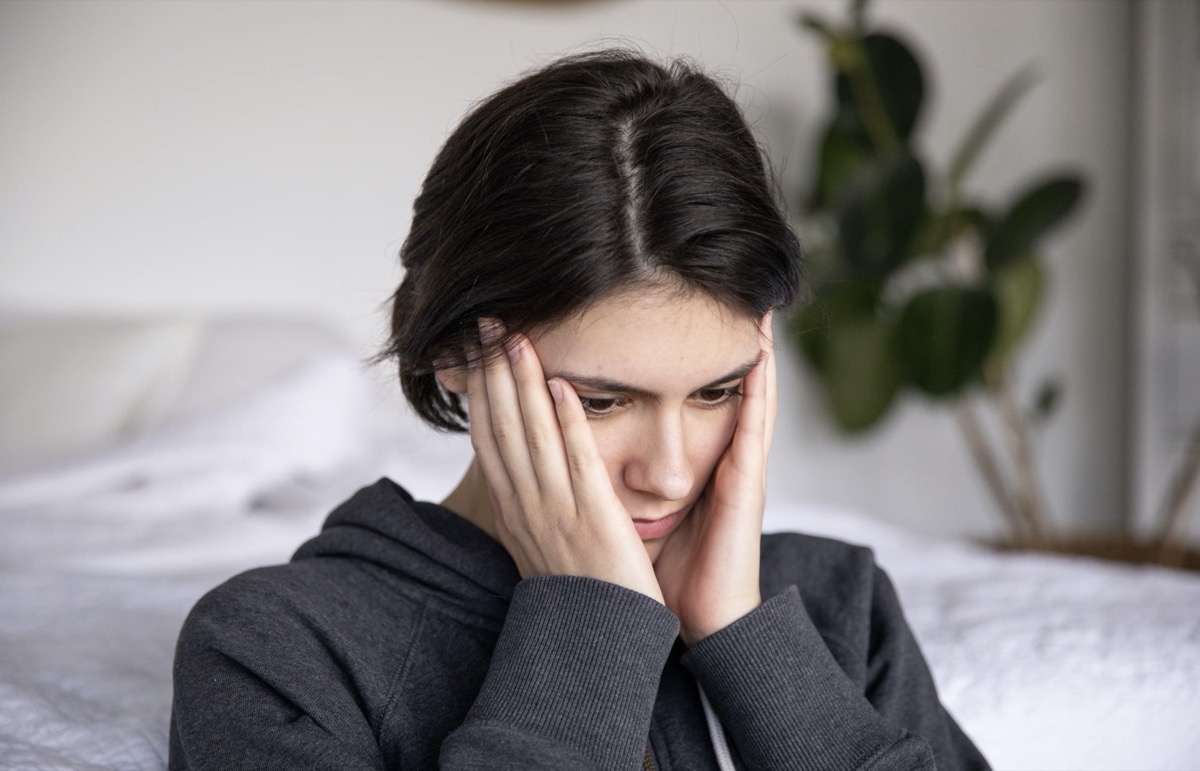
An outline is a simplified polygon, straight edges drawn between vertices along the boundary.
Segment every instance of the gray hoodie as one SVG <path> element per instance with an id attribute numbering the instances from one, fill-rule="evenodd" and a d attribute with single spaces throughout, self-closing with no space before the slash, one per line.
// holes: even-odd
<path id="1" fill-rule="evenodd" d="M 866 549 L 805 535 L 766 535 L 762 542 L 762 607 L 688 649 L 677 640 L 678 620 L 667 608 L 642 594 L 598 580 L 564 575 L 522 579 L 502 545 L 441 505 L 416 501 L 386 478 L 361 490 L 332 513 L 320 534 L 301 547 L 289 564 L 247 571 L 200 599 L 183 627 L 176 653 L 169 756 L 171 769 L 293 768 L 300 769 L 717 769 L 717 764 L 697 686 L 702 687 L 722 725 L 738 769 L 934 769 L 987 768 L 985 761 L 940 704 L 927 668 L 889 582 Z"/>

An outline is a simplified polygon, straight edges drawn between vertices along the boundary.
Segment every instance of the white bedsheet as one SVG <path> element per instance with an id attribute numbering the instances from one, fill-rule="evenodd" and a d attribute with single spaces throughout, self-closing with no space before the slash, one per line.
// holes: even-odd
<path id="1" fill-rule="evenodd" d="M 352 360 L 327 357 L 241 402 L 125 447 L 34 474 L 0 480 L 0 767 L 28 769 L 160 769 L 165 767 L 173 648 L 179 625 L 196 598 L 219 581 L 247 567 L 284 561 L 301 542 L 316 532 L 330 506 L 386 472 L 423 498 L 441 494 L 461 472 L 469 450 L 464 440 L 442 438 L 417 429 L 410 419 L 381 418 L 369 383 Z M 858 514 L 820 510 L 783 500 L 769 506 L 767 529 L 803 530 L 870 545 L 892 576 L 948 707 L 998 769 L 1194 769 L 1200 766 L 1200 578 L 1161 569 L 1131 569 L 1086 560 L 992 553 L 960 542 L 919 536 Z"/>

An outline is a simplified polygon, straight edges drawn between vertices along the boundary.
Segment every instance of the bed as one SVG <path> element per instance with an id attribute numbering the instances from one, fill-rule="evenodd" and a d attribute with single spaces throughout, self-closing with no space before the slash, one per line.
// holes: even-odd
<path id="1" fill-rule="evenodd" d="M 383 474 L 401 481 L 420 497 L 441 497 L 467 463 L 468 442 L 425 430 L 388 395 L 377 372 L 363 366 L 338 338 L 313 322 L 275 319 L 70 319 L 0 316 L 0 633 L 0 767 L 23 769 L 164 769 L 174 640 L 185 614 L 204 591 L 244 568 L 283 561 L 316 530 L 332 505 Z M 1163 569 L 1125 567 L 1079 558 L 997 553 L 971 543 L 908 532 L 871 513 L 823 509 L 795 500 L 770 500 L 765 529 L 806 531 L 869 545 L 893 578 L 948 708 L 999 769 L 1200 769 L 1200 576 Z"/>

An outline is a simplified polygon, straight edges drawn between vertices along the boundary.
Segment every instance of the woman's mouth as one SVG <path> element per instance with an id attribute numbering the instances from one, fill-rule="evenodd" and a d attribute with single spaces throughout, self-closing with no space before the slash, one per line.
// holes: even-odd
<path id="1" fill-rule="evenodd" d="M 633 519 L 633 523 L 640 538 L 644 541 L 662 538 L 671 533 L 675 528 L 685 517 L 689 509 L 686 507 L 661 518 L 653 520 L 643 519 Z"/>

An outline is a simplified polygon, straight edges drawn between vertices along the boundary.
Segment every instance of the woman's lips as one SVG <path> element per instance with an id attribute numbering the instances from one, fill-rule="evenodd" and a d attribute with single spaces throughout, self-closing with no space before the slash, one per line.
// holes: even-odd
<path id="1" fill-rule="evenodd" d="M 682 520 L 686 516 L 688 509 L 684 508 L 662 518 L 654 520 L 634 519 L 633 523 L 642 541 L 653 540 L 664 537 L 670 533 Z"/>

